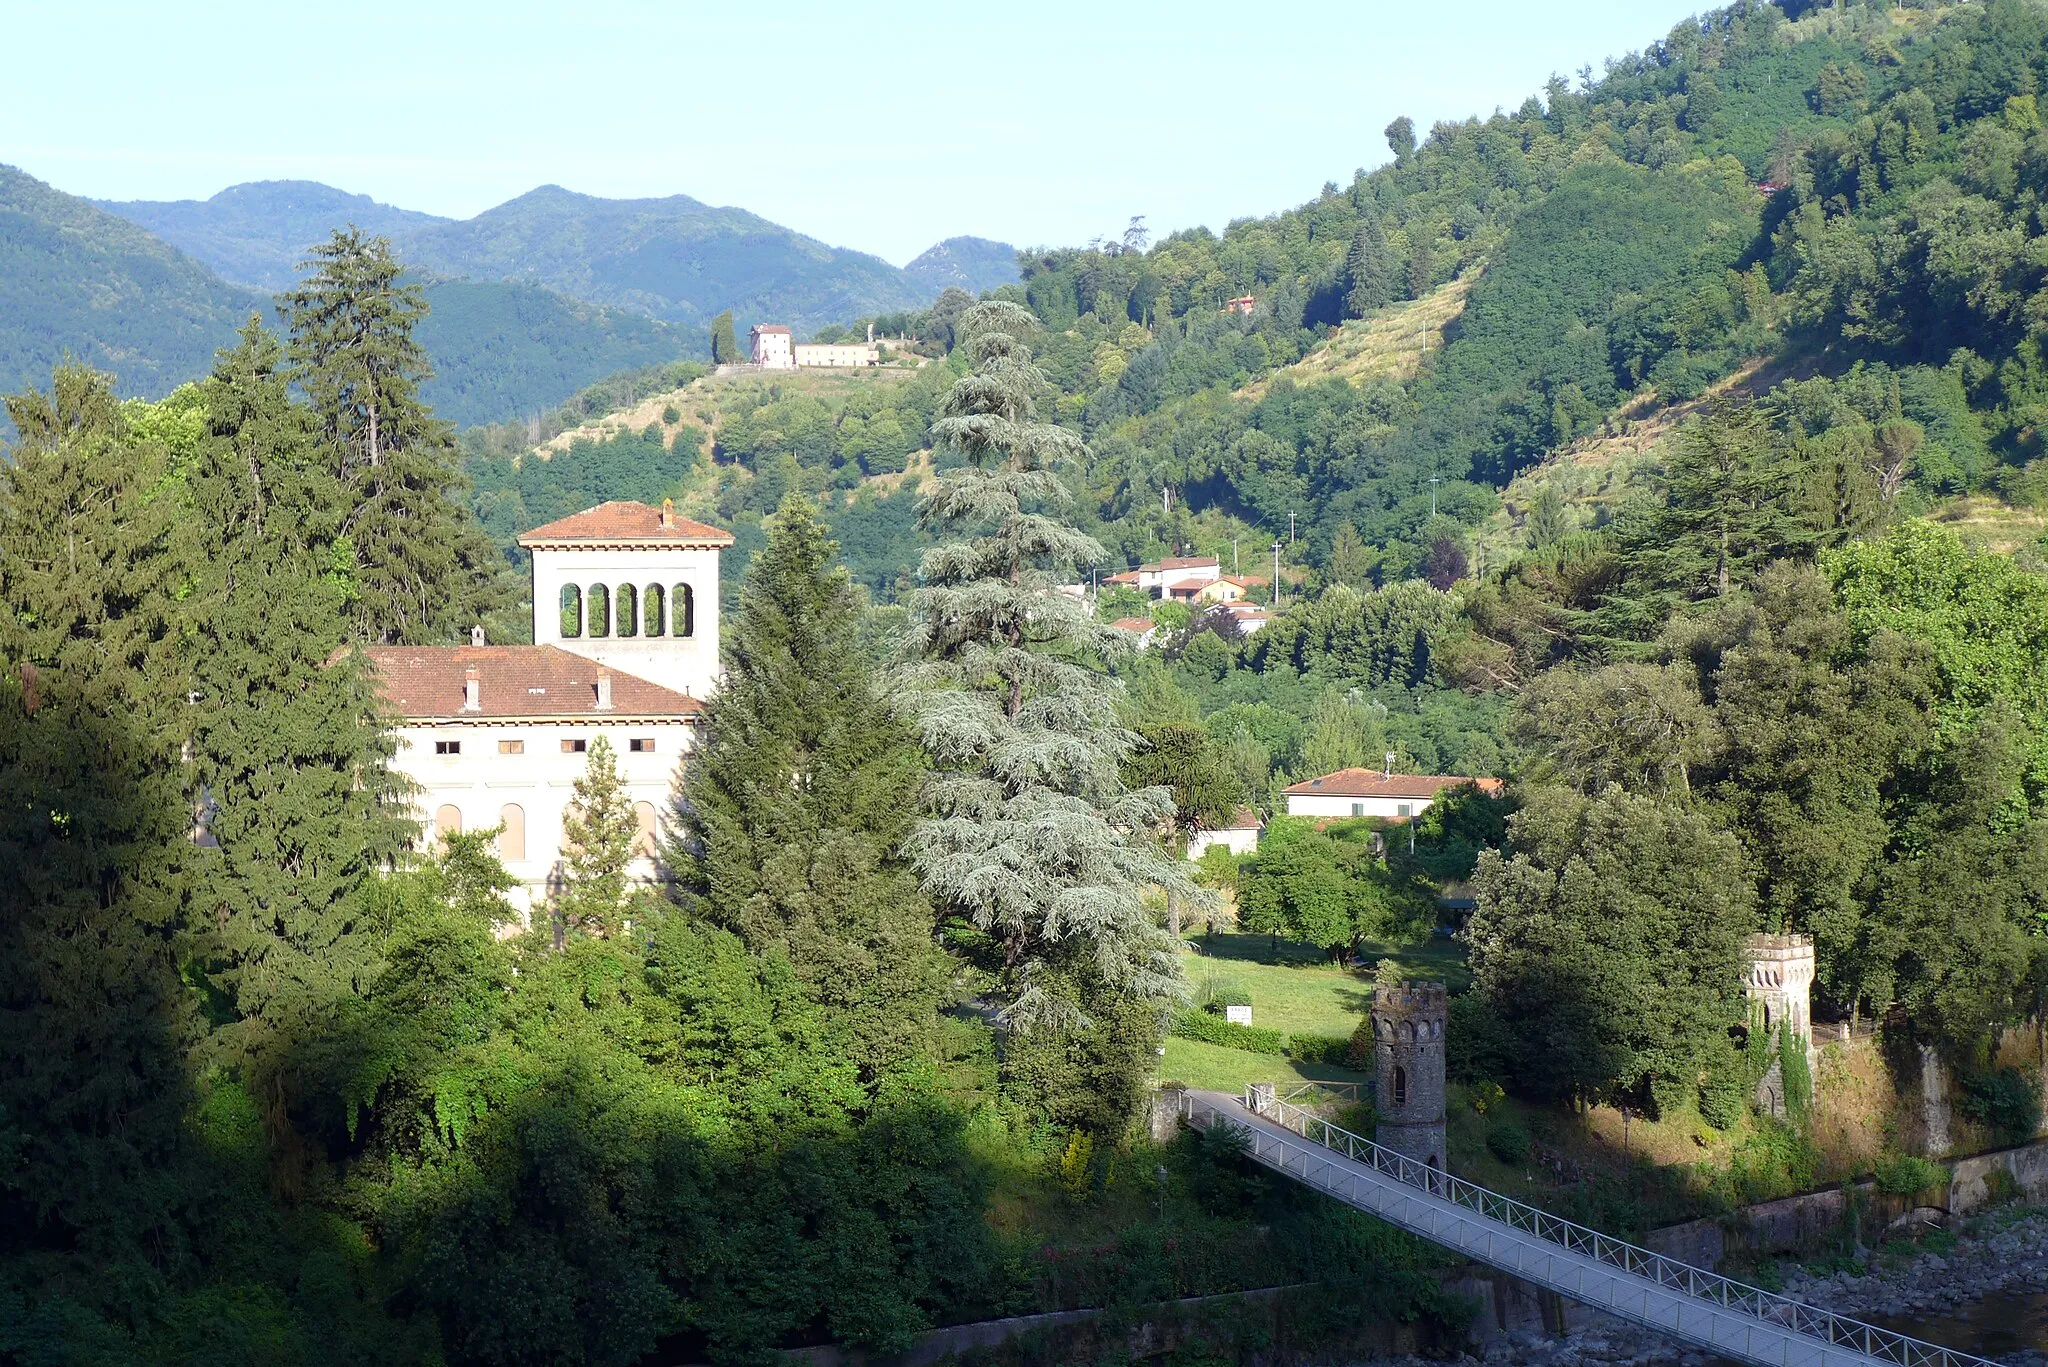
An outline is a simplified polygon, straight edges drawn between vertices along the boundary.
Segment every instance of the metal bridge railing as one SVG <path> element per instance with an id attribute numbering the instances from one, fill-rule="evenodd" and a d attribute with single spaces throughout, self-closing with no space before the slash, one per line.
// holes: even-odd
<path id="1" fill-rule="evenodd" d="M 1661 1255 L 1515 1200 L 1388 1149 L 1334 1125 L 1307 1110 L 1275 1096 L 1272 1084 L 1249 1084 L 1242 1099 L 1247 1110 L 1398 1181 L 1554 1245 L 1691 1297 L 1901 1367 L 1996 1367 L 1987 1360 L 1854 1320 Z"/>

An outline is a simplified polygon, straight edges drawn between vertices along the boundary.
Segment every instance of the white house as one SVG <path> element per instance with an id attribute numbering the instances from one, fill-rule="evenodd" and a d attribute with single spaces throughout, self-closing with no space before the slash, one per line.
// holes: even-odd
<path id="1" fill-rule="evenodd" d="M 1103 583 L 1134 587 L 1154 598 L 1177 597 L 1191 602 L 1205 585 L 1216 582 L 1221 576 L 1219 560 L 1215 557 L 1169 557 L 1155 563 L 1141 564 L 1137 569 L 1107 576 Z"/>
<path id="2" fill-rule="evenodd" d="M 795 357 L 792 331 L 786 325 L 754 325 L 750 330 L 750 344 L 752 363 L 767 369 L 795 369 L 798 363 Z"/>
<path id="3" fill-rule="evenodd" d="M 1498 794 L 1503 787 L 1501 779 L 1457 776 L 1396 774 L 1391 771 L 1391 756 L 1385 769 L 1349 768 L 1293 785 L 1284 790 L 1288 815 L 1315 818 L 1381 817 L 1399 820 L 1418 816 L 1447 791 L 1470 783 L 1489 795 Z"/>
<path id="4" fill-rule="evenodd" d="M 1248 807 L 1239 807 L 1228 822 L 1214 828 L 1197 828 L 1190 837 L 1186 856 L 1191 860 L 1199 860 L 1211 847 L 1222 846 L 1235 855 L 1249 854 L 1257 849 L 1263 825 L 1255 811 Z"/>
<path id="5" fill-rule="evenodd" d="M 487 645 L 478 629 L 468 647 L 385 646 L 367 649 L 385 699 L 401 717 L 395 766 L 417 784 L 419 817 L 438 831 L 505 827 L 498 839 L 500 857 L 521 886 L 511 894 L 524 911 L 542 905 L 564 868 L 563 822 L 591 742 L 601 735 L 610 741 L 642 827 L 641 877 L 651 877 L 675 770 L 694 740 L 718 666 L 719 554 L 734 538 L 723 531 L 647 505 L 615 501 L 535 529 L 519 539 L 534 561 L 534 645 Z"/>

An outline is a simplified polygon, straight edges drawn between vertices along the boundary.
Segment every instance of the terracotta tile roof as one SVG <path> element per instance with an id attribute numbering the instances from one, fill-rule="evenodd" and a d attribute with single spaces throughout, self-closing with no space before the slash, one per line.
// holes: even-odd
<path id="1" fill-rule="evenodd" d="M 1194 594 L 1215 581 L 1194 577 L 1178 580 L 1166 586 L 1168 592 L 1177 594 L 1181 593 Z"/>
<path id="2" fill-rule="evenodd" d="M 1130 584 L 1138 582 L 1140 576 L 1138 571 L 1124 571 L 1104 577 L 1102 582 L 1112 584 Z"/>
<path id="3" fill-rule="evenodd" d="M 1149 570 L 1168 571 L 1172 570 L 1220 567 L 1220 560 L 1216 557 L 1171 557 L 1163 559 L 1155 565 L 1147 565 L 1142 568 Z"/>
<path id="4" fill-rule="evenodd" d="M 517 540 L 522 547 L 563 542 L 667 542 L 732 545 L 732 533 L 642 503 L 615 500 L 525 532 Z"/>
<path id="5" fill-rule="evenodd" d="M 1433 798 L 1445 790 L 1470 783 L 1489 795 L 1498 793 L 1504 784 L 1498 778 L 1474 778 L 1463 776 L 1384 774 L 1381 770 L 1368 768 L 1349 768 L 1290 786 L 1283 791 L 1288 795 L 1313 796 L 1404 798 Z"/>
<path id="6" fill-rule="evenodd" d="M 1242 588 L 1266 587 L 1269 582 L 1267 578 L 1258 576 L 1232 575 L 1220 575 L 1220 582 L 1230 583 Z"/>
<path id="7" fill-rule="evenodd" d="M 757 324 L 750 329 L 750 333 L 771 334 L 793 335 L 791 328 L 785 325 Z"/>
<path id="8" fill-rule="evenodd" d="M 601 712 L 597 706 L 598 663 L 552 645 L 448 646 L 444 647 L 380 646 L 365 648 L 386 702 L 407 719 L 472 719 L 558 717 L 694 717 L 705 709 L 700 700 L 611 667 L 612 708 Z M 478 672 L 480 707 L 474 712 L 464 710 L 466 678 L 472 668 Z"/>
<path id="9" fill-rule="evenodd" d="M 1240 830 L 1261 830 L 1265 827 L 1255 810 L 1247 806 L 1240 806 L 1226 822 L 1213 826 L 1203 825 L 1200 829 L 1217 831 Z"/>
<path id="10" fill-rule="evenodd" d="M 1131 618 L 1121 618 L 1112 623 L 1114 627 L 1142 635 L 1153 630 L 1155 625 L 1153 619 Z"/>

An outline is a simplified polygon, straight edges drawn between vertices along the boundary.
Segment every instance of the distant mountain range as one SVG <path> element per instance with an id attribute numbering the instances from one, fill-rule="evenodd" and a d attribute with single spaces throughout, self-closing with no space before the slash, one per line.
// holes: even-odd
<path id="1" fill-rule="evenodd" d="M 634 310 L 685 328 L 704 328 L 717 313 L 731 307 L 741 321 L 786 322 L 800 331 L 877 312 L 925 307 L 949 284 L 977 292 L 1017 278 L 1014 248 L 982 239 L 949 238 L 901 269 L 868 254 L 830 246 L 741 209 L 713 207 L 686 196 L 613 201 L 546 185 L 464 221 L 399 209 L 313 182 L 280 181 L 236 185 L 204 201 L 100 202 L 100 207 L 139 224 L 236 282 L 276 291 L 291 282 L 307 245 L 348 222 L 390 237 L 402 260 L 433 276 L 536 284 L 591 304 Z"/>
<path id="2" fill-rule="evenodd" d="M 741 321 L 781 321 L 803 330 L 879 312 L 927 306 L 949 284 L 978 292 L 1016 278 L 1013 250 L 978 238 L 950 238 L 902 269 L 870 255 L 832 247 L 739 209 L 709 207 L 691 199 L 605 200 L 547 186 L 465 221 L 396 208 L 309 181 L 237 185 L 204 201 L 97 203 L 68 195 L 12 167 L 0 165 L 0 393 L 47 385 L 52 367 L 67 355 L 116 374 L 121 393 L 155 397 L 208 371 L 214 354 L 253 313 L 275 325 L 272 294 L 293 281 L 307 247 L 348 222 L 388 236 L 425 286 L 432 311 L 421 334 L 437 373 L 424 392 L 443 417 L 463 425 L 546 409 L 605 375 L 708 352 L 706 325 L 719 310 L 733 308 Z"/>

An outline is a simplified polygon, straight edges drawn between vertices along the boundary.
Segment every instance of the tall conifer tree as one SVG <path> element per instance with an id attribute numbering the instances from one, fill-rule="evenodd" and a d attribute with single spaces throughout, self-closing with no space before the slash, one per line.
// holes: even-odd
<path id="1" fill-rule="evenodd" d="M 1390 252 L 1378 220 L 1368 216 L 1362 221 L 1349 251 L 1346 264 L 1346 310 L 1351 316 L 1362 317 L 1391 302 L 1400 295 L 1402 286 L 1397 263 Z"/>
<path id="2" fill-rule="evenodd" d="M 302 1013 L 351 990 L 363 956 L 357 895 L 366 880 L 400 857 L 416 830 L 404 812 L 400 784 L 386 766 L 393 752 L 363 657 L 345 653 L 347 584 L 332 563 L 337 508 L 334 477 L 321 462 L 312 415 L 288 395 L 278 340 L 252 321 L 200 391 L 210 430 L 188 477 L 193 517 L 184 525 L 196 584 L 182 619 L 190 675 L 193 773 L 203 792 L 207 838 L 193 893 L 200 922 L 217 928 L 219 976 L 242 1014 L 237 1047 L 260 1053 L 271 1034 Z"/>
<path id="3" fill-rule="evenodd" d="M 282 297 L 290 334 L 290 378 L 312 403 L 321 443 L 343 504 L 336 533 L 355 553 L 357 585 L 349 612 L 354 639 L 365 642 L 409 643 L 456 639 L 500 601 L 500 561 L 458 494 L 463 484 L 450 431 L 419 398 L 419 387 L 432 371 L 413 331 L 428 309 L 420 287 L 400 282 L 403 269 L 386 240 L 349 227 L 313 249 L 300 286 Z"/>
<path id="4" fill-rule="evenodd" d="M 809 499 L 792 493 L 771 522 L 767 547 L 749 563 L 736 611 L 725 623 L 722 684 L 709 705 L 703 742 L 686 763 L 678 805 L 684 838 L 671 849 L 669 861 L 708 919 L 740 935 L 754 951 L 783 954 L 862 1065 L 877 1069 L 906 1056 L 929 1029 L 942 984 L 943 962 L 932 942 L 932 913 L 913 872 L 895 853 L 913 824 L 922 764 L 914 742 L 879 690 L 859 638 L 860 602 Z"/>
<path id="5" fill-rule="evenodd" d="M 0 463 L 0 868 L 0 1153 L 0 1262 L 9 1269 L 0 1304 L 24 1293 L 48 1330 L 82 1302 L 124 1316 L 182 1243 L 180 1165 L 190 1093 L 182 1055 L 193 1021 L 175 966 L 177 859 L 187 822 L 173 721 L 180 700 L 168 613 L 178 575 L 169 535 L 175 512 L 166 450 L 129 432 L 107 377 L 69 365 L 58 370 L 51 391 L 6 400 L 21 441 Z M 40 1329 L 16 1317 L 10 1341 L 30 1353 Z"/>
<path id="6" fill-rule="evenodd" d="M 1163 1002 L 1182 991 L 1175 950 L 1146 904 L 1146 892 L 1161 885 L 1190 900 L 1198 895 L 1184 867 L 1136 834 L 1161 829 L 1174 814 L 1165 788 L 1126 789 L 1118 768 L 1136 741 L 1115 717 L 1119 683 L 1090 662 L 1128 650 L 1128 635 L 1093 621 L 1084 605 L 1055 591 L 1076 565 L 1104 560 L 1103 548 L 1055 515 L 1069 496 L 1054 467 L 1085 450 L 1073 432 L 1035 420 L 1034 400 L 1048 387 L 1025 342 L 1037 320 L 1015 303 L 975 305 L 960 324 L 974 366 L 945 399 L 933 437 L 964 455 L 967 464 L 942 476 L 920 510 L 923 526 L 948 539 L 925 555 L 911 607 L 909 702 L 936 770 L 925 787 L 926 813 L 907 845 L 934 901 L 990 938 L 1007 1021 L 1014 1029 L 1081 1026 L 1096 1003 Z M 1132 1033 L 1118 1025 L 1117 1054 L 1135 1046 Z"/>

